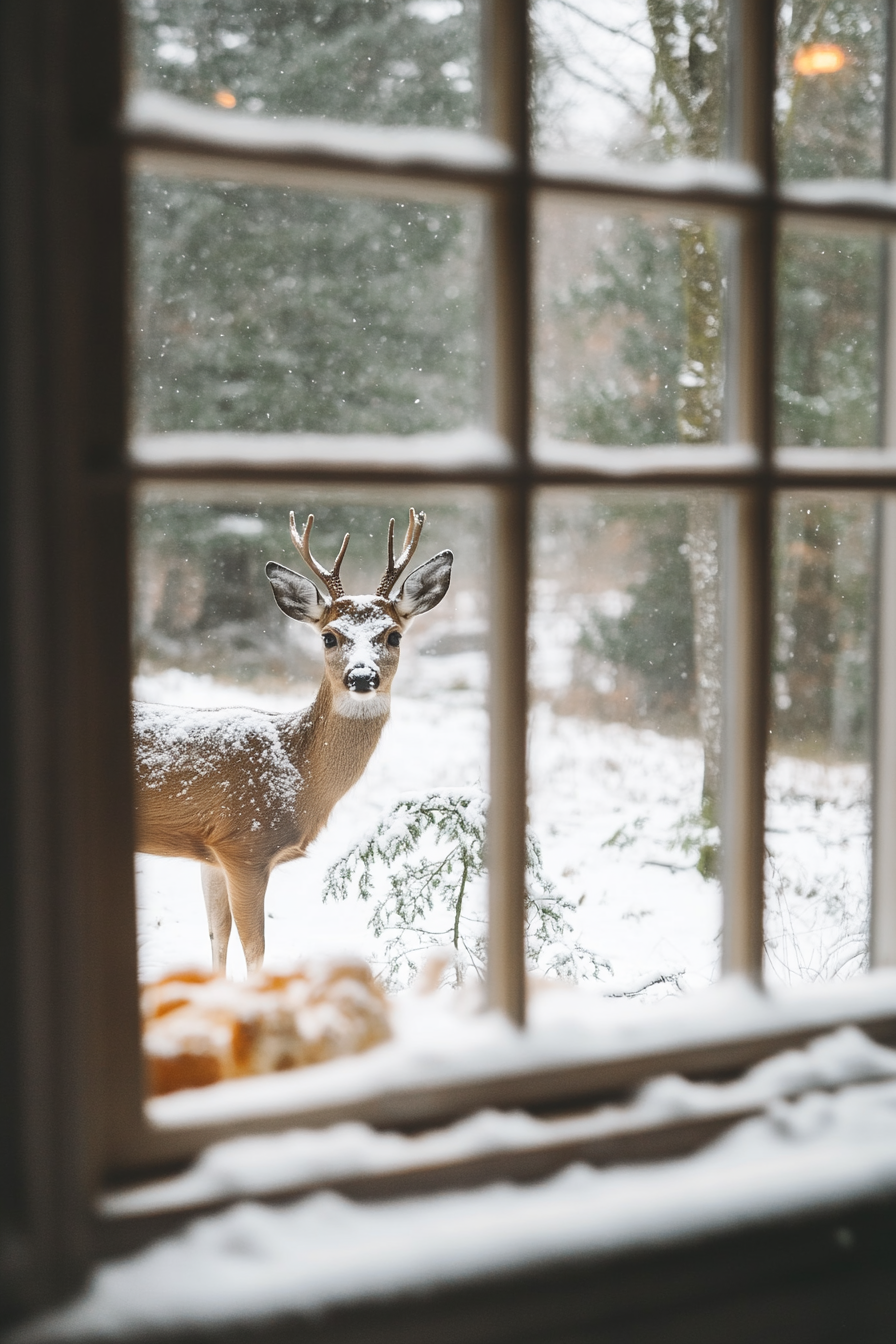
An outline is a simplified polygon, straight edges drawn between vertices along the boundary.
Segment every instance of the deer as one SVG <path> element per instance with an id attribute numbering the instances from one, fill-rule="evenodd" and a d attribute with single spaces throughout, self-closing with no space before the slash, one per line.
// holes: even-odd
<path id="1" fill-rule="evenodd" d="M 190 709 L 135 702 L 133 720 L 136 787 L 136 849 L 147 854 L 190 858 L 199 861 L 214 973 L 226 974 L 227 950 L 234 922 L 250 974 L 262 969 L 265 950 L 264 900 L 273 867 L 302 856 L 327 823 L 334 806 L 362 776 L 390 715 L 392 683 L 398 666 L 402 638 L 414 618 L 433 609 L 448 592 L 454 555 L 442 550 L 408 575 L 395 596 L 393 592 L 416 551 L 427 515 L 411 510 L 403 548 L 394 559 L 394 518 L 388 525 L 386 570 L 374 595 L 346 596 L 339 573 L 351 536 L 347 533 L 331 570 L 316 561 L 309 546 L 315 516 L 310 513 L 300 536 L 291 511 L 288 522 L 293 543 L 326 592 L 302 575 L 272 560 L 264 567 L 277 604 L 286 617 L 315 626 L 322 639 L 324 673 L 313 703 L 293 714 L 245 708 Z"/>

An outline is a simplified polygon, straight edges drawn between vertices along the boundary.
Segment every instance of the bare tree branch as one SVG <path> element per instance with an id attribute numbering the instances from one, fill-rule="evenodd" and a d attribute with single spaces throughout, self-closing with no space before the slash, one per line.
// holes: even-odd
<path id="1" fill-rule="evenodd" d="M 584 11 L 570 0 L 559 0 L 559 4 L 564 8 L 574 13 L 588 23 L 611 35 L 624 37 L 639 47 L 653 55 L 654 50 L 652 45 L 633 35 L 634 24 L 627 29 L 615 27 L 605 23 Z"/>

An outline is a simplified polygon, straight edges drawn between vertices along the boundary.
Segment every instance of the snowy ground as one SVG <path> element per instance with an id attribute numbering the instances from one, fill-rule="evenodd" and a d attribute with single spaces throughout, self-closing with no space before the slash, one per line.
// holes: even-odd
<path id="1" fill-rule="evenodd" d="M 556 713 L 543 701 L 534 708 L 530 738 L 531 822 L 542 844 L 546 872 L 571 904 L 572 938 L 610 966 L 600 973 L 604 993 L 629 994 L 654 981 L 633 1005 L 705 985 L 717 975 L 721 898 L 717 883 L 704 880 L 696 870 L 696 845 L 704 838 L 694 819 L 699 803 L 702 758 L 697 742 Z M 286 966 L 305 956 L 349 950 L 377 964 L 383 949 L 367 927 L 372 910 L 361 902 L 323 903 L 321 893 L 325 871 L 358 839 L 369 833 L 396 799 L 404 794 L 454 786 L 487 785 L 487 728 L 484 655 L 463 653 L 445 657 L 417 657 L 412 675 L 403 676 L 416 695 L 394 694 L 392 719 L 361 783 L 340 803 L 307 858 L 279 867 L 272 876 L 267 901 L 268 964 Z M 773 763 L 769 783 L 770 905 L 768 915 L 769 970 L 773 979 L 789 982 L 846 975 L 861 969 L 865 945 L 867 866 L 867 770 L 786 758 Z M 198 866 L 188 860 L 137 857 L 140 978 L 210 961 Z M 264 694 L 172 670 L 154 677 L 137 677 L 137 698 L 191 706 L 241 704 L 280 710 L 293 710 L 313 696 Z M 236 937 L 231 946 L 231 973 L 245 973 Z"/>
<path id="2" fill-rule="evenodd" d="M 863 764 L 836 765 L 779 757 L 768 772 L 766 959 L 768 977 L 784 983 L 841 978 L 866 969 L 868 942 L 868 894 L 870 875 L 870 770 Z"/>

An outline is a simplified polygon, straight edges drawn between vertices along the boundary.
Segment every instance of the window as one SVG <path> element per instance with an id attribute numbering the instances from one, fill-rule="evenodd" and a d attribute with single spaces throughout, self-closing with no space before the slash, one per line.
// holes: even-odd
<path id="1" fill-rule="evenodd" d="M 730 97 L 711 105 L 704 140 L 685 157 L 675 135 L 639 141 L 625 162 L 574 155 L 625 149 L 592 140 L 572 93 L 555 107 L 540 102 L 539 66 L 554 58 L 542 35 L 560 33 L 549 4 L 484 3 L 475 60 L 445 52 L 445 92 L 464 128 L 343 125 L 368 119 L 362 99 L 305 107 L 284 89 L 278 119 L 265 117 L 264 90 L 241 85 L 238 30 L 210 33 L 230 82 L 210 92 L 218 107 L 193 105 L 193 49 L 174 28 L 166 38 L 174 92 L 137 89 L 118 124 L 114 7 L 97 0 L 72 42 L 79 60 L 43 76 L 32 62 L 28 79 L 71 83 L 71 102 L 51 108 L 39 129 L 36 180 L 46 184 L 53 210 L 29 195 L 8 208 L 6 282 L 11 311 L 38 312 L 42 321 L 16 349 L 7 328 L 6 392 L 12 429 L 10 579 L 17 646 L 9 664 L 15 698 L 17 946 L 54 1030 L 48 1034 L 20 1007 L 24 1047 L 36 1061 L 21 1104 L 45 1150 L 74 1143 L 72 1114 L 88 1133 L 76 1170 L 52 1175 L 48 1194 L 20 1191 L 21 1203 L 42 1210 L 44 1263 L 77 1264 L 77 1236 L 50 1226 L 66 1199 L 83 1220 L 85 1194 L 108 1174 L 187 1159 L 222 1128 L 200 1120 L 159 1131 L 143 1117 L 131 880 L 127 558 L 130 505 L 199 488 L 220 498 L 290 487 L 485 493 L 492 511 L 488 1001 L 519 1024 L 525 1019 L 524 880 L 529 686 L 527 634 L 533 580 L 558 516 L 612 490 L 630 512 L 706 500 L 723 515 L 720 802 L 723 971 L 763 978 L 767 766 L 773 655 L 772 618 L 787 566 L 772 568 L 776 536 L 831 550 L 839 537 L 808 531 L 806 518 L 833 496 L 850 501 L 853 539 L 876 520 L 877 551 L 852 558 L 867 608 L 876 574 L 877 634 L 846 632 L 843 649 L 867 648 L 875 669 L 863 700 L 874 772 L 871 965 L 883 968 L 896 958 L 895 860 L 888 819 L 896 807 L 896 735 L 890 689 L 896 679 L 892 409 L 889 405 L 890 231 L 896 221 L 884 104 L 894 74 L 878 60 L 883 7 L 867 5 L 870 27 L 812 42 L 785 26 L 778 50 L 771 4 L 720 6 L 720 33 L 703 36 L 729 75 Z M 478 436 L 435 450 L 404 423 L 363 455 L 335 441 L 284 448 L 248 419 L 204 428 L 203 439 L 125 430 L 123 163 L 142 174 L 147 193 L 187 182 L 242 184 L 257 192 L 326 193 L 360 211 L 371 198 L 445 202 L 482 219 L 484 424 Z M 577 439 L 557 431 L 556 406 L 593 369 L 568 363 L 575 337 L 540 317 L 539 298 L 552 285 L 543 238 L 578 218 L 582 232 L 628 228 L 660 257 L 672 229 L 691 246 L 697 268 L 710 250 L 726 296 L 702 331 L 724 376 L 724 395 L 701 402 L 696 365 L 683 400 L 707 422 L 687 436 L 658 391 L 628 441 L 614 439 L 593 405 Z M 677 1044 L 675 1049 L 521 1075 L 495 1092 L 488 1077 L 464 1090 L 414 1089 L 349 1110 L 410 1124 L 501 1098 L 541 1105 L 621 1090 L 657 1067 L 738 1068 L 778 1042 L 810 1033 L 810 1019 Z M 871 302 L 874 265 L 886 276 L 884 307 L 856 331 L 829 330 L 879 389 L 878 411 L 845 411 L 816 434 L 792 413 L 798 401 L 820 396 L 807 371 L 796 307 L 781 298 L 807 268 L 860 292 L 852 312 Z M 855 106 L 861 42 L 869 44 L 866 114 L 881 124 L 862 164 L 822 147 Z M 841 96 L 816 85 L 787 86 L 797 62 L 836 60 L 846 51 L 854 81 Z M 33 551 L 45 518 L 65 547 L 62 614 Z M 895 1006 L 883 991 L 826 1008 L 827 1016 L 889 1021 Z M 776 161 L 775 62 L 795 130 Z M 46 224 L 59 284 L 46 293 L 34 219 Z M 249 1128 L 284 1124 L 295 1111 L 254 1117 L 250 1107 L 229 1123 Z M 776 688 L 776 714 L 787 714 L 794 688 Z M 63 527 L 70 500 L 77 534 Z"/>

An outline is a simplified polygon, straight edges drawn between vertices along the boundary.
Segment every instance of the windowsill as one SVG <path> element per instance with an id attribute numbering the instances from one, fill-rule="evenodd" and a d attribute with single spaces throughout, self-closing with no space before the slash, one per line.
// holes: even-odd
<path id="1" fill-rule="evenodd" d="M 844 1022 L 859 1024 L 877 1040 L 896 1043 L 896 970 L 887 969 L 845 982 L 764 994 L 735 979 L 651 1007 L 558 987 L 532 995 L 528 1027 L 521 1033 L 498 1014 L 462 1016 L 435 999 L 409 999 L 397 1009 L 395 1039 L 365 1054 L 299 1070 L 227 1082 L 150 1099 L 145 1108 L 158 1154 L 171 1160 L 187 1158 L 205 1144 L 240 1133 L 272 1131 L 292 1124 L 315 1128 L 345 1120 L 363 1121 L 379 1128 L 417 1128 L 445 1123 L 486 1106 L 556 1108 L 621 1096 L 656 1074 L 678 1072 L 690 1078 L 720 1077 L 740 1071 L 778 1050 L 799 1044 Z"/>
<path id="2" fill-rule="evenodd" d="M 595 479 L 617 480 L 621 479 L 690 477 L 713 476 L 724 478 L 749 477 L 761 468 L 761 455 L 750 444 L 659 444 L 640 446 L 602 446 L 543 437 L 533 443 L 533 457 L 538 468 L 547 475 L 568 472 L 593 475 Z"/>
<path id="3" fill-rule="evenodd" d="M 203 468 L 241 467 L 253 472 L 326 466 L 330 474 L 346 473 L 355 481 L 364 470 L 416 472 L 435 476 L 460 471 L 470 471 L 501 475 L 512 468 L 514 459 L 510 447 L 498 436 L 475 426 L 452 431 L 409 434 L 302 434 L 215 432 L 173 432 L 137 435 L 130 446 L 131 463 L 140 468 L 168 473 Z"/>
<path id="4" fill-rule="evenodd" d="M 96 1205 L 99 1221 L 131 1227 L 127 1241 L 144 1243 L 161 1218 L 220 1207 L 242 1196 L 281 1200 L 327 1187 L 360 1199 L 390 1198 L 429 1190 L 472 1187 L 487 1179 L 535 1180 L 553 1174 L 573 1160 L 601 1166 L 690 1154 L 735 1124 L 757 1114 L 777 1100 L 792 1099 L 814 1089 L 836 1090 L 851 1084 L 896 1080 L 896 1052 L 874 1042 L 852 1026 L 815 1038 L 803 1051 L 787 1050 L 764 1060 L 734 1082 L 702 1083 L 667 1074 L 644 1085 L 630 1103 L 554 1118 L 538 1118 L 520 1111 L 481 1111 L 446 1128 L 415 1135 L 379 1131 L 361 1124 L 338 1124 L 321 1130 L 297 1128 L 274 1135 L 236 1138 L 212 1146 L 183 1174 L 104 1194 Z"/>
<path id="5" fill-rule="evenodd" d="M 405 172 L 433 166 L 446 172 L 504 176 L 514 167 L 513 155 L 505 144 L 486 134 L 447 127 L 352 124 L 332 119 L 300 117 L 265 117 L 237 112 L 224 112 L 151 88 L 133 93 L 129 99 L 122 126 L 129 142 L 139 148 L 174 149 L 184 153 L 206 150 L 241 157 L 277 157 L 300 164 L 327 163 L 345 168 L 358 165 L 373 169 L 399 169 Z M 226 176 L 226 162 L 220 165 L 221 176 Z"/>
<path id="6" fill-rule="evenodd" d="M 738 1084 L 698 1089 L 708 1104 L 713 1093 L 753 1104 L 753 1113 L 715 1143 L 684 1159 L 602 1171 L 577 1163 L 536 1184 L 494 1184 L 493 1174 L 471 1190 L 444 1192 L 411 1199 L 358 1203 L 327 1189 L 277 1209 L 246 1202 L 197 1221 L 175 1236 L 158 1241 L 127 1260 L 100 1265 L 85 1293 L 73 1305 L 24 1328 L 15 1344 L 37 1344 L 41 1340 L 154 1335 L 200 1327 L 209 1330 L 310 1316 L 427 1293 L 455 1289 L 649 1251 L 655 1252 L 761 1228 L 778 1220 L 829 1216 L 864 1202 L 896 1198 L 895 1054 L 874 1048 L 855 1033 L 841 1033 L 803 1052 L 771 1061 Z M 843 1256 L 852 1250 L 854 1235 L 843 1226 L 834 1233 Z M 665 1087 L 667 1106 L 673 1089 L 668 1080 L 655 1086 L 654 1105 Z"/>

